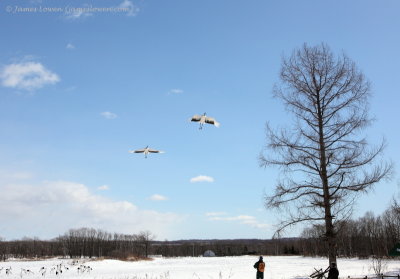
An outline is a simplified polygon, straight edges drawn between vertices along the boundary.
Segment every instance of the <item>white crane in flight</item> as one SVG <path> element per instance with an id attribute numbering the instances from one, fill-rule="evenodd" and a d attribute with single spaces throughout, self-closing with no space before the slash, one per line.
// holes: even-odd
<path id="1" fill-rule="evenodd" d="M 143 153 L 145 154 L 145 158 L 147 158 L 147 155 L 150 153 L 164 153 L 164 151 L 157 150 L 151 149 L 147 146 L 145 148 L 136 150 L 130 150 L 129 153 Z"/>
<path id="2" fill-rule="evenodd" d="M 199 122 L 200 124 L 200 125 L 199 129 L 203 129 L 202 128 L 205 123 L 215 125 L 213 126 L 219 127 L 220 123 L 215 120 L 214 118 L 206 116 L 206 113 L 202 114 L 204 115 L 197 115 L 197 114 L 193 116 L 190 120 L 190 121 L 195 122 Z"/>

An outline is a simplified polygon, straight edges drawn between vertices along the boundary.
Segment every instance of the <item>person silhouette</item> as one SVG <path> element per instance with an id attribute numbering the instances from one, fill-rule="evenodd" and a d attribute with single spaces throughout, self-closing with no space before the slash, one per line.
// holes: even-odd
<path id="1" fill-rule="evenodd" d="M 263 258 L 264 257 L 260 256 L 258 261 L 254 264 L 254 268 L 257 269 L 256 278 L 257 279 L 263 279 L 264 277 L 265 263 L 263 262 Z"/>

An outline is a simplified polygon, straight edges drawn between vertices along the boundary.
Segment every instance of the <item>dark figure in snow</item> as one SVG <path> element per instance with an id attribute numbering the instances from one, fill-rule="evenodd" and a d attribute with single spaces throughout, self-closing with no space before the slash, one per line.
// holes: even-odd
<path id="1" fill-rule="evenodd" d="M 263 258 L 264 257 L 260 256 L 259 261 L 258 261 L 254 264 L 254 268 L 257 269 L 256 278 L 257 279 L 263 279 L 264 277 L 265 263 L 263 262 Z"/>
<path id="2" fill-rule="evenodd" d="M 336 263 L 332 262 L 329 268 L 328 276 L 327 279 L 338 279 L 339 273 L 338 269 L 337 268 Z"/>

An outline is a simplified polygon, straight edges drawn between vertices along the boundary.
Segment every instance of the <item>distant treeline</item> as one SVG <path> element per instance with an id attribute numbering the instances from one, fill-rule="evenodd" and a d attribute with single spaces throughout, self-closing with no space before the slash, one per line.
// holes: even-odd
<path id="1" fill-rule="evenodd" d="M 200 256 L 207 250 L 211 250 L 218 256 L 259 255 L 293 255 L 316 256 L 326 256 L 326 245 L 323 234 L 324 230 L 322 226 L 313 226 L 304 230 L 299 238 L 286 238 L 262 240 L 258 239 L 210 240 L 154 241 L 154 236 L 148 231 L 130 235 L 113 233 L 89 228 L 72 229 L 63 235 L 51 240 L 46 241 L 37 239 L 25 238 L 21 240 L 5 241 L 0 241 L 0 261 L 9 258 L 28 258 L 61 257 L 75 258 L 86 257 L 100 257 L 124 259 L 135 258 L 145 258 L 149 255 L 160 255 L 168 257 L 187 256 Z M 374 216 L 371 212 L 356 220 L 341 221 L 337 235 L 339 256 L 352 257 L 387 256 L 389 251 L 396 243 L 400 242 L 400 206 L 394 201 L 390 208 L 380 216 Z"/>
<path id="2" fill-rule="evenodd" d="M 5 241 L 0 241 L 0 259 L 5 260 L 10 257 L 15 258 L 30 258 L 57 257 L 59 256 L 71 258 L 91 257 L 104 257 L 124 259 L 139 257 L 147 258 L 151 249 L 153 237 L 151 233 L 147 231 L 136 234 L 128 235 L 124 234 L 110 233 L 102 230 L 98 230 L 91 228 L 81 228 L 79 229 L 72 229 L 63 235 L 51 240 L 45 240 L 25 238 L 21 240 Z"/>

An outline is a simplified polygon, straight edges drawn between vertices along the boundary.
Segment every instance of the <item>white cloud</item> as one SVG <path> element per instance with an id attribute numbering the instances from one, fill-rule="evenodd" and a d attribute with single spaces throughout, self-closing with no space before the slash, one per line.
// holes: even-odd
<path id="1" fill-rule="evenodd" d="M 191 178 L 190 181 L 191 183 L 204 182 L 214 182 L 214 178 L 210 177 L 211 176 L 200 175 L 199 176 Z"/>
<path id="2" fill-rule="evenodd" d="M 230 217 L 221 217 L 217 215 L 205 215 L 209 217 L 208 219 L 212 221 L 226 221 L 237 222 L 241 224 L 248 225 L 255 228 L 260 228 L 260 229 L 264 228 L 268 228 L 270 226 L 267 224 L 258 222 L 257 218 L 253 216 L 245 215 L 241 215 Z"/>
<path id="3" fill-rule="evenodd" d="M 107 185 L 103 185 L 97 188 L 97 189 L 101 191 L 104 191 L 109 190 L 109 186 Z"/>
<path id="4" fill-rule="evenodd" d="M 172 89 L 167 93 L 172 94 L 182 94 L 184 91 L 180 89 Z"/>
<path id="5" fill-rule="evenodd" d="M 71 50 L 74 49 L 75 49 L 75 47 L 72 43 L 68 43 L 66 46 L 66 48 Z"/>
<path id="6" fill-rule="evenodd" d="M 210 217 L 211 215 L 212 217 L 217 216 L 226 215 L 226 213 L 224 212 L 210 212 L 206 213 L 206 216 Z"/>
<path id="7" fill-rule="evenodd" d="M 109 119 L 114 119 L 118 117 L 117 114 L 107 111 L 100 113 L 104 118 Z"/>
<path id="8" fill-rule="evenodd" d="M 127 16 L 136 16 L 139 11 L 139 8 L 132 3 L 132 1 L 126 0 L 124 0 L 118 7 L 123 9 L 127 11 Z"/>
<path id="9" fill-rule="evenodd" d="M 41 63 L 37 62 L 22 62 L 20 63 L 15 63 L 7 65 L 1 70 L 0 75 L 2 85 L 5 87 L 27 90 L 31 91 L 32 90 L 38 89 L 48 84 L 54 84 L 60 81 L 60 79 L 58 75 L 45 68 Z"/>
<path id="10" fill-rule="evenodd" d="M 172 227 L 181 221 L 182 217 L 176 214 L 140 209 L 129 201 L 121 200 L 113 200 L 93 193 L 85 185 L 77 183 L 64 181 L 48 181 L 37 185 L 16 183 L 0 183 L 0 229 L 3 237 L 20 238 L 27 234 L 44 238 L 56 237 L 71 228 L 90 227 L 107 230 L 106 231 L 132 234 L 144 230 L 149 230 L 161 238 L 168 237 Z"/>
<path id="11" fill-rule="evenodd" d="M 149 199 L 155 201 L 163 201 L 168 200 L 168 198 L 164 196 L 157 194 L 152 195 Z"/>

